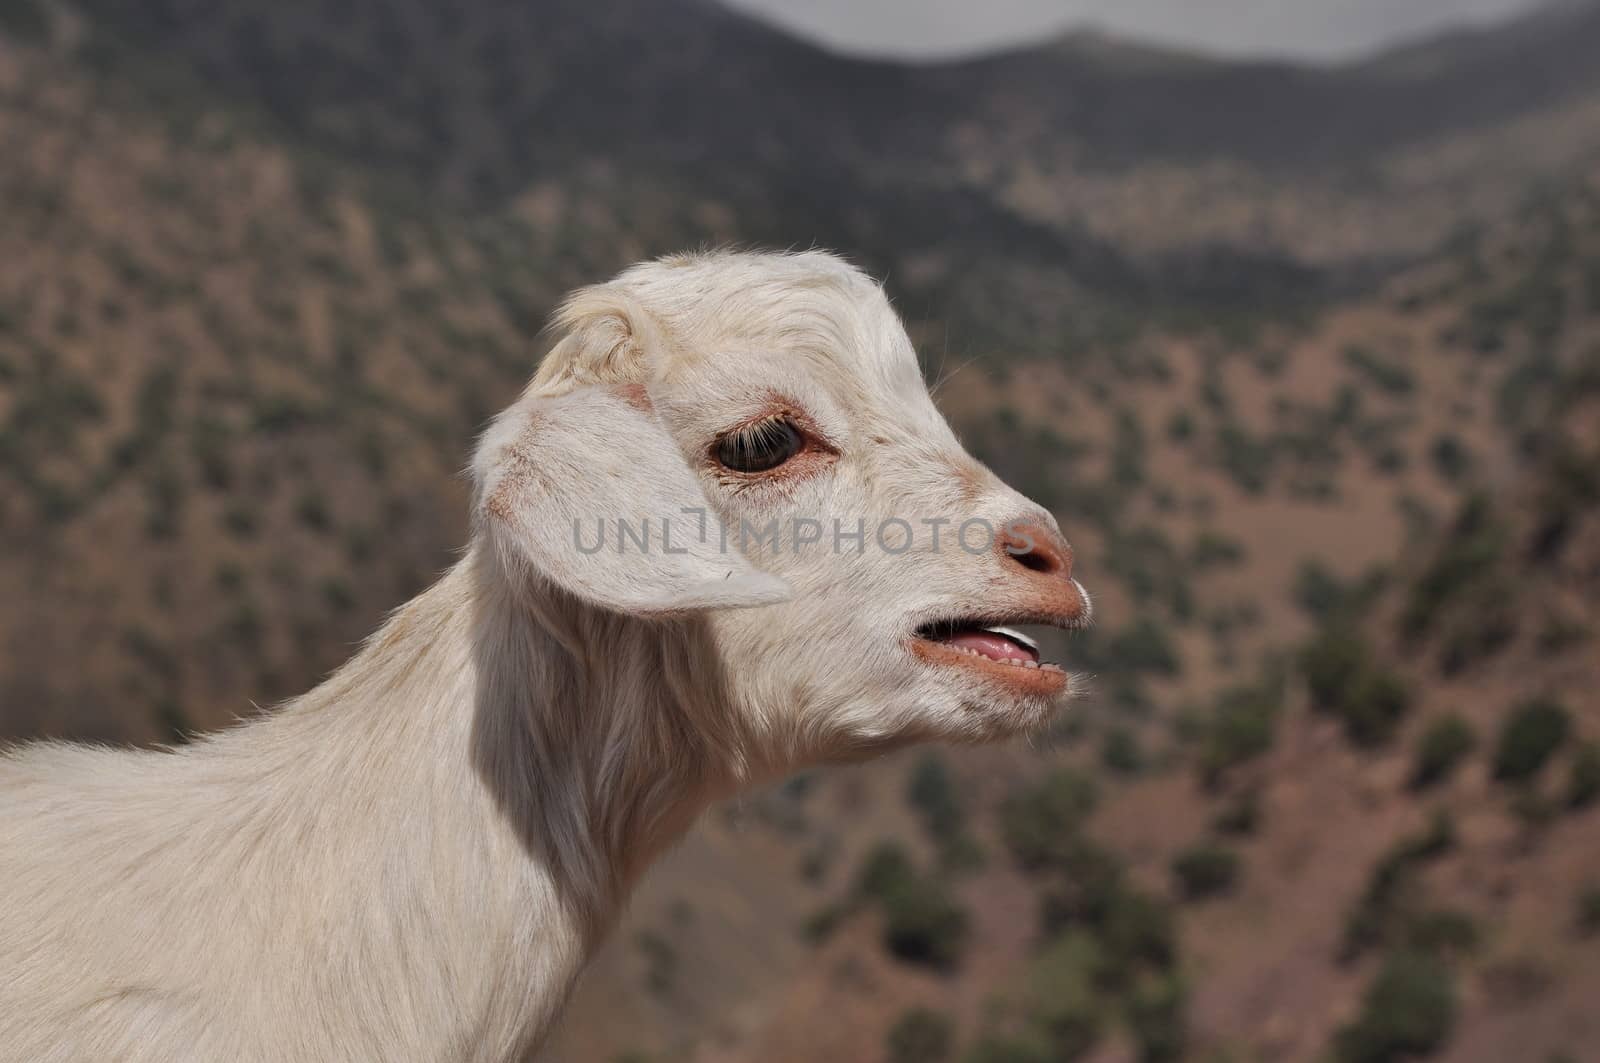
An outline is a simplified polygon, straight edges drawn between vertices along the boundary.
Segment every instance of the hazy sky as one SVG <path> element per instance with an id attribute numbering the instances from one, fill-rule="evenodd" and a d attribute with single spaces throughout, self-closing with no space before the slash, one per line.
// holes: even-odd
<path id="1" fill-rule="evenodd" d="M 1459 24 L 1500 18 L 1539 6 L 1541 0 L 725 0 L 840 50 L 867 54 L 924 57 L 959 55 L 1031 40 L 1072 27 L 1088 25 L 1148 40 L 1178 44 L 1230 55 L 1265 55 L 1337 59 L 1360 55 L 1394 42 Z"/>

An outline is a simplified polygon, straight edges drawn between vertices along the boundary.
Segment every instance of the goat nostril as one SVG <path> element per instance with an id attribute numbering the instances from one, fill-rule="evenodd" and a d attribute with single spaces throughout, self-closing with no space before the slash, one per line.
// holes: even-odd
<path id="1" fill-rule="evenodd" d="M 1037 524 L 1009 526 L 1002 542 L 1004 556 L 1026 569 L 1046 575 L 1069 577 L 1073 561 L 1071 549 L 1056 532 Z"/>
<path id="2" fill-rule="evenodd" d="M 1013 555 L 1015 561 L 1027 569 L 1047 574 L 1055 571 L 1056 566 L 1051 559 L 1035 551 Z"/>

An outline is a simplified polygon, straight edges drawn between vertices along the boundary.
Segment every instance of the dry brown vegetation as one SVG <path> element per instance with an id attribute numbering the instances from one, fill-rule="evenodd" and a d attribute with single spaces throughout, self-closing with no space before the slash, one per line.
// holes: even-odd
<path id="1" fill-rule="evenodd" d="M 1549 95 L 1409 112 L 1400 140 L 1347 135 L 1348 168 L 1310 179 L 1294 138 L 1252 134 L 1248 114 L 1211 129 L 1218 157 L 1098 140 L 1050 109 L 1050 78 L 1093 76 L 1112 99 L 1161 99 L 1179 74 L 1209 92 L 1243 73 L 1068 42 L 1025 63 L 905 75 L 849 65 L 847 83 L 911 93 L 934 118 L 878 145 L 860 123 L 901 113 L 885 102 L 796 124 L 767 154 L 646 165 L 647 150 L 710 135 L 675 125 L 628 148 L 579 143 L 531 72 L 521 111 L 453 100 L 443 130 L 425 103 L 456 67 L 418 68 L 413 81 L 282 82 L 268 45 L 321 23 L 314 4 L 217 3 L 206 16 L 284 21 L 252 62 L 223 63 L 250 33 L 181 36 L 157 49 L 135 6 L 100 0 L 49 15 L 33 0 L 0 0 L 0 737 L 176 742 L 304 689 L 446 562 L 463 533 L 462 463 L 474 432 L 531 371 L 547 307 L 562 290 L 674 245 L 745 238 L 841 245 L 889 276 L 953 422 L 1000 474 L 1058 511 L 1099 604 L 1100 628 L 1059 653 L 1095 675 L 1093 695 L 1037 747 L 917 754 L 807 776 L 718 812 L 654 873 L 572 1009 L 558 1051 L 571 1060 L 1124 1060 L 1580 1060 L 1600 1042 L 1590 1001 L 1600 989 L 1600 745 L 1600 482 L 1600 171 L 1594 170 L 1594 86 L 1553 51 Z M 836 62 L 752 31 L 678 12 L 678 30 L 704 49 L 773 47 L 772 77 L 844 76 Z M 1505 62 L 1504 44 L 1477 42 L 1467 59 L 1419 53 L 1339 73 L 1334 88 Z M 645 70 L 688 108 L 698 99 L 670 64 Z M 600 33 L 582 5 L 556 5 L 575 33 Z M 1511 50 L 1555 47 L 1536 23 Z"/>

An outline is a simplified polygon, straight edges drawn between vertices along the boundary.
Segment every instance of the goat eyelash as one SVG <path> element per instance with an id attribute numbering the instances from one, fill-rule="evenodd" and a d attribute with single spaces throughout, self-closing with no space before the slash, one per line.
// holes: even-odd
<path id="1" fill-rule="evenodd" d="M 786 415 L 774 414 L 732 432 L 724 439 L 735 440 L 739 445 L 754 447 L 777 442 L 790 431 L 796 431 L 795 427 Z"/>
<path id="2" fill-rule="evenodd" d="M 729 432 L 718 439 L 712 449 L 712 457 L 723 469 L 737 477 L 755 476 L 778 470 L 808 448 L 807 436 L 789 415 L 780 413 L 770 415 Z"/>

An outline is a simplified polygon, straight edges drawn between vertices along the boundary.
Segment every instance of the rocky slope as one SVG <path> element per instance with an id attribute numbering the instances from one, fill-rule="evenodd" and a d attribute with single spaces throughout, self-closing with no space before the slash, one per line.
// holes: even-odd
<path id="1" fill-rule="evenodd" d="M 88 2 L 71 9 L 0 0 L 0 655 L 0 736 L 173 742 L 305 689 L 449 560 L 465 529 L 461 466 L 475 432 L 532 370 L 545 314 L 561 292 L 656 251 L 709 242 L 828 243 L 887 276 L 952 421 L 1003 476 L 1056 509 L 1078 548 L 1103 624 L 1060 652 L 1095 675 L 1094 694 L 1037 747 L 908 755 L 850 771 L 822 771 L 717 812 L 651 879 L 575 1005 L 556 1058 L 745 1059 L 1342 1059 L 1583 1059 L 1600 1037 L 1582 1003 L 1596 992 L 1594 814 L 1583 789 L 1594 773 L 1594 353 L 1600 343 L 1600 241 L 1593 5 L 1573 4 L 1495 34 L 1460 36 L 1335 70 L 1225 65 L 1082 37 L 991 60 L 923 69 L 836 59 L 703 3 L 416 4 Z"/>

